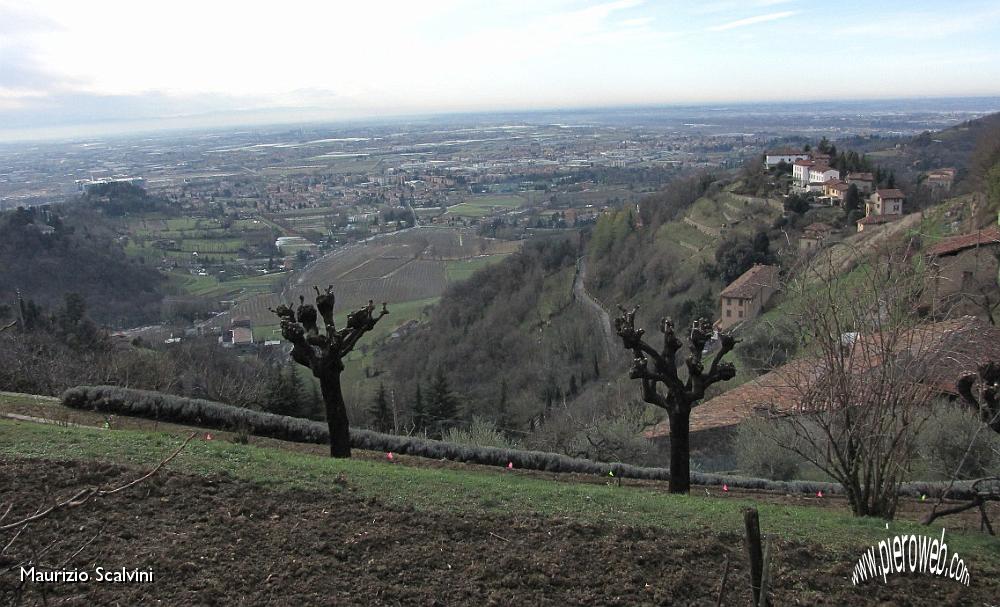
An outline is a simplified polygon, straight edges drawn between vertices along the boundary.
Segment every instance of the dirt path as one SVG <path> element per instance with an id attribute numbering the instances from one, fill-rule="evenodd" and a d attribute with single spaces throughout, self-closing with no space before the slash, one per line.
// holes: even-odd
<path id="1" fill-rule="evenodd" d="M 609 315 L 602 305 L 588 293 L 585 286 L 586 266 L 586 255 L 578 258 L 577 271 L 574 279 L 573 290 L 575 297 L 594 312 L 595 319 L 599 326 L 603 337 L 605 361 L 614 362 L 619 356 L 620 349 L 617 345 L 616 339 L 611 327 L 611 321 Z"/>

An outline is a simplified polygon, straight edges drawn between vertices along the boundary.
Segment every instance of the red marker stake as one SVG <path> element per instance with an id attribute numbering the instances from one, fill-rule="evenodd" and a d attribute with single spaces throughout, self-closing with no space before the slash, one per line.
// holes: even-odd
<path id="1" fill-rule="evenodd" d="M 507 466 L 508 471 L 509 470 L 513 470 L 514 467 L 512 462 L 509 462 Z"/>

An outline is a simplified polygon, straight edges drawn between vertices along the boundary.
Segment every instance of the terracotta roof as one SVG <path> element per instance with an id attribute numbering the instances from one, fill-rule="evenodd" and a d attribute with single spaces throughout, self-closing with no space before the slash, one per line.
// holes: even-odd
<path id="1" fill-rule="evenodd" d="M 906 197 L 903 192 L 898 189 L 892 188 L 894 189 L 879 189 L 875 191 L 877 195 L 884 200 L 887 199 L 902 199 Z"/>
<path id="2" fill-rule="evenodd" d="M 1000 244 L 1000 227 L 996 226 L 991 227 L 969 234 L 960 235 L 946 239 L 936 244 L 928 249 L 927 254 L 931 256 L 944 256 L 958 253 L 967 249 L 979 246 Z"/>
<path id="3" fill-rule="evenodd" d="M 720 293 L 721 297 L 745 299 L 752 299 L 762 286 L 776 287 L 778 268 L 775 266 L 757 264 L 735 280 Z"/>
<path id="4" fill-rule="evenodd" d="M 832 171 L 830 170 L 836 170 L 827 165 L 818 163 L 810 169 L 813 171 L 822 172 Z"/>
<path id="5" fill-rule="evenodd" d="M 813 160 L 800 159 L 796 160 L 793 164 L 795 165 L 804 166 L 813 166 L 814 164 Z"/>
<path id="6" fill-rule="evenodd" d="M 903 216 L 899 214 L 877 214 L 873 215 L 869 215 L 860 219 L 857 223 L 865 225 L 871 225 L 887 223 L 900 219 Z"/>
<path id="7" fill-rule="evenodd" d="M 872 173 L 849 173 L 847 177 L 848 180 L 861 181 L 873 181 L 874 179 Z"/>
<path id="8" fill-rule="evenodd" d="M 832 226 L 825 223 L 819 222 L 815 222 L 803 228 L 803 232 L 829 232 L 833 230 Z"/>
<path id="9" fill-rule="evenodd" d="M 974 317 L 966 316 L 923 326 L 894 335 L 892 348 L 897 354 L 896 359 L 906 366 L 925 388 L 934 393 L 956 394 L 955 382 L 966 372 L 974 372 L 978 366 L 989 360 L 1000 360 L 1000 329 Z M 801 358 L 706 401 L 691 411 L 691 431 L 699 431 L 736 425 L 759 409 L 788 414 L 799 410 L 806 395 L 818 393 L 813 388 L 820 385 L 824 374 L 822 360 Z M 859 337 L 852 354 L 852 364 L 859 374 L 871 373 L 880 366 L 880 335 Z M 663 422 L 645 433 L 650 438 L 669 435 L 669 425 Z"/>

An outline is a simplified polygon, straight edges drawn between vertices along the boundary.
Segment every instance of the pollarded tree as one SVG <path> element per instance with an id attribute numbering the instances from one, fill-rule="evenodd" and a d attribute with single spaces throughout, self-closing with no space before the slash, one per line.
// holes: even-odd
<path id="1" fill-rule="evenodd" d="M 290 355 L 294 361 L 309 368 L 319 380 L 328 422 L 331 457 L 347 458 L 351 457 L 349 426 L 349 421 L 341 386 L 341 373 L 344 368 L 343 358 L 350 353 L 363 335 L 374 328 L 376 324 L 388 311 L 384 302 L 380 312 L 375 315 L 375 306 L 371 300 L 367 306 L 348 315 L 346 327 L 338 331 L 335 326 L 333 312 L 335 300 L 331 285 L 323 293 L 316 288 L 316 305 L 306 304 L 301 296 L 298 308 L 294 311 L 290 306 L 282 305 L 272 311 L 281 319 L 281 331 L 284 338 L 293 344 Z M 321 332 L 317 322 L 321 317 L 325 330 Z"/>
<path id="2" fill-rule="evenodd" d="M 664 337 L 662 349 L 658 350 L 642 339 L 645 330 L 635 328 L 635 316 L 638 306 L 629 311 L 619 305 L 622 315 L 613 322 L 625 348 L 633 351 L 635 357 L 629 376 L 642 382 L 641 394 L 644 401 L 666 410 L 669 416 L 670 436 L 670 475 L 669 492 L 674 493 L 688 493 L 690 488 L 690 455 L 689 428 L 691 411 L 702 400 L 708 387 L 718 382 L 732 379 L 736 374 L 735 365 L 721 361 L 734 347 L 738 340 L 724 333 L 719 336 L 720 346 L 707 371 L 702 360 L 704 350 L 713 335 L 708 320 L 700 319 L 693 324 L 688 341 L 690 353 L 686 358 L 687 377 L 683 380 L 678 372 L 677 355 L 683 346 L 681 339 L 677 337 L 672 319 L 661 319 L 660 330 Z M 666 393 L 661 393 L 657 386 L 662 383 Z"/>

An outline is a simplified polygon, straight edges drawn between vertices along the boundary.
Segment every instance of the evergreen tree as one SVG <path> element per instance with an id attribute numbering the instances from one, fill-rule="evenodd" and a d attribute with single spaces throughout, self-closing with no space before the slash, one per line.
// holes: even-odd
<path id="1" fill-rule="evenodd" d="M 497 405 L 497 421 L 496 423 L 501 432 L 504 432 L 510 422 L 508 418 L 508 395 L 507 393 L 508 389 L 506 379 L 502 379 L 501 384 L 499 397 Z"/>
<path id="2" fill-rule="evenodd" d="M 428 424 L 428 411 L 423 398 L 420 384 L 418 382 L 415 393 L 413 405 L 411 411 L 411 419 L 414 426 L 414 430 L 418 432 L 425 430 Z"/>
<path id="3" fill-rule="evenodd" d="M 428 412 L 430 420 L 430 428 L 434 436 L 439 437 L 449 428 L 454 425 L 458 414 L 458 405 L 457 400 L 450 388 L 442 367 L 438 368 L 429 388 L 428 405 Z"/>
<path id="4" fill-rule="evenodd" d="M 389 406 L 387 394 L 384 383 L 380 383 L 378 391 L 369 412 L 371 420 L 370 427 L 379 432 L 389 432 L 392 428 L 392 414 Z"/>
<path id="5" fill-rule="evenodd" d="M 318 381 L 313 381 L 312 384 L 310 399 L 310 410 L 307 416 L 308 417 L 315 420 L 321 420 L 325 419 L 325 406 L 320 391 Z"/>
<path id="6" fill-rule="evenodd" d="M 861 196 L 858 188 L 856 184 L 851 184 L 845 194 L 843 204 L 844 210 L 848 213 L 858 209 L 861 205 Z"/>

